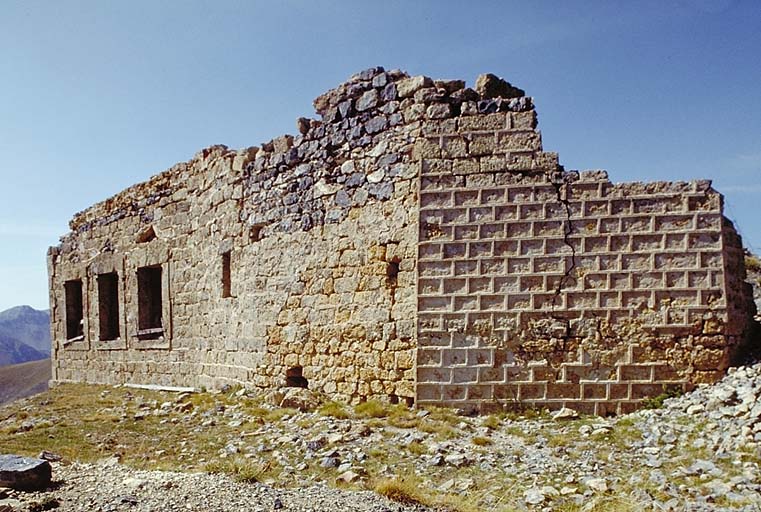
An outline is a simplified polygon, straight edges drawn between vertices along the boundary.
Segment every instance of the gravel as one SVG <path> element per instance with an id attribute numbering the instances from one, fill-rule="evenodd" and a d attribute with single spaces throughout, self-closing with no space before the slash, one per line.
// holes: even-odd
<path id="1" fill-rule="evenodd" d="M 0 502 L 0 511 L 4 503 L 20 510 L 100 511 L 105 512 L 128 511 L 132 512 L 177 511 L 240 511 L 261 512 L 278 510 L 300 512 L 354 511 L 363 512 L 422 512 L 430 509 L 418 506 L 393 503 L 370 491 L 347 491 L 317 485 L 296 489 L 279 489 L 256 483 L 240 483 L 222 475 L 157 471 L 138 471 L 121 465 L 112 460 L 94 464 L 73 463 L 69 464 L 53 463 L 54 483 L 52 488 L 43 492 L 32 493 L 8 492 L 8 497 Z"/>

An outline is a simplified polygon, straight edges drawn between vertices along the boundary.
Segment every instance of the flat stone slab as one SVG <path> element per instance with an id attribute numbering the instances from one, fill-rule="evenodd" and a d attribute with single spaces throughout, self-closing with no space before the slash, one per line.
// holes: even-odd
<path id="1" fill-rule="evenodd" d="M 36 490 L 43 489 L 49 486 L 52 475 L 52 470 L 49 462 L 45 460 L 24 457 L 16 455 L 0 455 L 0 487 L 4 487 L 22 490 Z"/>

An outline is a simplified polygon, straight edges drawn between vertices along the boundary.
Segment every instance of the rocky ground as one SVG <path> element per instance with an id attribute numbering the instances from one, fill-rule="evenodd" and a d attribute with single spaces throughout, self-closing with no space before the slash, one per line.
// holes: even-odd
<path id="1" fill-rule="evenodd" d="M 338 511 L 384 512 L 410 512 L 427 509 L 413 505 L 404 506 L 390 501 L 370 491 L 344 491 L 321 485 L 292 489 L 280 489 L 261 484 L 236 482 L 228 476 L 208 474 L 133 470 L 113 460 L 94 464 L 75 463 L 69 464 L 53 464 L 55 482 L 52 489 L 38 493 L 8 492 L 6 499 L 0 501 L 0 511 L 4 510 L 3 503 L 12 510 L 119 511 L 149 512 L 162 511 L 239 511 L 263 512 L 274 510 L 307 512 Z"/>
<path id="2" fill-rule="evenodd" d="M 761 363 L 733 369 L 723 381 L 679 397 L 652 401 L 656 408 L 617 418 L 556 418 L 542 413 L 464 418 L 446 410 L 414 410 L 372 403 L 351 410 L 330 402 L 309 413 L 275 406 L 240 389 L 224 394 L 169 394 L 109 387 L 63 387 L 0 410 L 0 453 L 50 449 L 65 455 L 53 468 L 55 486 L 41 493 L 1 493 L 0 503 L 18 510 L 291 510 L 295 511 L 554 510 L 761 510 Z M 73 394 L 80 403 L 65 403 Z"/>

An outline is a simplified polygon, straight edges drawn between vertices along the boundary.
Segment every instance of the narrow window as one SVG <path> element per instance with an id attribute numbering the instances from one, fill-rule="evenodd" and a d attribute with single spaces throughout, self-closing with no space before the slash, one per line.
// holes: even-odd
<path id="1" fill-rule="evenodd" d="M 99 274 L 97 279 L 98 291 L 99 315 L 99 340 L 104 341 L 115 340 L 119 338 L 119 312 L 118 289 L 118 276 L 116 272 Z"/>
<path id="2" fill-rule="evenodd" d="M 254 242 L 259 241 L 264 237 L 262 232 L 265 224 L 255 224 L 250 227 L 250 240 Z"/>
<path id="3" fill-rule="evenodd" d="M 84 339 L 83 303 L 82 284 L 82 280 L 71 280 L 64 283 L 65 295 L 65 304 L 66 338 L 68 340 Z"/>
<path id="4" fill-rule="evenodd" d="M 232 296 L 231 291 L 231 251 L 228 251 L 222 254 L 222 297 L 227 298 Z"/>
<path id="5" fill-rule="evenodd" d="M 162 313 L 162 270 L 160 266 L 152 266 L 138 268 L 138 336 L 142 339 L 156 339 L 162 336 L 163 332 Z"/>
<path id="6" fill-rule="evenodd" d="M 400 269 L 400 260 L 397 256 L 387 262 L 386 273 L 387 277 L 386 282 L 388 287 L 395 287 L 397 284 L 398 276 Z"/>

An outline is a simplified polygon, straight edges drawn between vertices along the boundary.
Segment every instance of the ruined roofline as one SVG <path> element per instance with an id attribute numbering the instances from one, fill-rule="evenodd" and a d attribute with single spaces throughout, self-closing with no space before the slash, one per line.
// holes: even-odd
<path id="1" fill-rule="evenodd" d="M 671 181 L 662 180 L 658 181 L 626 181 L 614 182 L 610 180 L 607 170 L 595 169 L 587 170 L 570 170 L 564 171 L 567 177 L 566 181 L 571 184 L 578 183 L 587 183 L 602 182 L 611 185 L 606 191 L 606 196 L 613 196 L 617 195 L 634 197 L 639 196 L 649 196 L 661 194 L 690 193 L 715 193 L 721 195 L 712 185 L 712 180 L 702 179 Z"/>
<path id="2" fill-rule="evenodd" d="M 317 97 L 312 104 L 321 120 L 300 118 L 296 122 L 300 135 L 283 135 L 260 145 L 233 151 L 224 145 L 214 145 L 199 151 L 190 161 L 177 163 L 172 167 L 126 189 L 75 214 L 69 223 L 69 229 L 74 233 L 85 230 L 95 223 L 108 224 L 110 220 L 137 213 L 183 186 L 183 173 L 201 172 L 216 158 L 229 159 L 234 170 L 241 171 L 260 149 L 265 153 L 286 153 L 312 130 L 319 130 L 322 125 L 340 123 L 349 118 L 376 110 L 383 112 L 384 106 L 391 102 L 407 103 L 422 117 L 432 120 L 497 112 L 518 112 L 534 110 L 533 99 L 525 96 L 525 92 L 493 74 L 480 75 L 473 88 L 467 88 L 464 80 L 435 80 L 424 75 L 412 76 L 400 70 L 385 71 L 383 67 L 373 67 L 352 75 L 347 81 Z M 415 120 L 404 119 L 398 111 L 388 126 L 379 127 L 378 133 Z"/>

